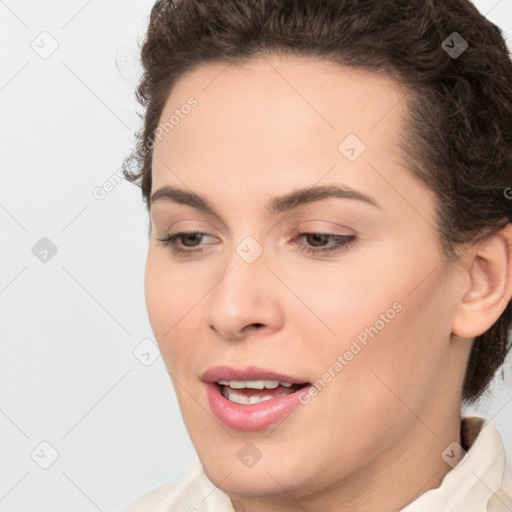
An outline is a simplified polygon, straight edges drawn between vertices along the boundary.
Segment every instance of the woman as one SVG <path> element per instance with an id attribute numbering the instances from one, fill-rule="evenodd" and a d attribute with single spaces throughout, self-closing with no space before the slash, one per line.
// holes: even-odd
<path id="1" fill-rule="evenodd" d="M 126 163 L 126 178 L 140 185 L 152 221 L 145 279 L 146 302 L 152 328 L 173 383 L 183 418 L 198 455 L 182 478 L 161 487 L 131 505 L 126 511 L 402 511 L 413 512 L 512 510 L 512 502 L 503 490 L 505 454 L 496 428 L 483 418 L 461 417 L 461 405 L 479 399 L 506 357 L 511 316 L 512 276 L 512 204 L 509 199 L 512 172 L 512 65 L 501 33 L 466 0 L 441 1 L 268 0 L 157 1 L 142 50 L 144 73 L 137 96 L 147 110 L 135 153 Z"/>

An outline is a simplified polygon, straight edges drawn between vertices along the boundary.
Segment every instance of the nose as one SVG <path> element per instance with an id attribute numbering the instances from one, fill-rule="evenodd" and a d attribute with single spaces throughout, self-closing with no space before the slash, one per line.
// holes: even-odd
<path id="1" fill-rule="evenodd" d="M 257 331 L 264 334 L 275 332 L 282 327 L 284 317 L 280 297 L 281 290 L 279 286 L 279 281 L 267 266 L 269 262 L 264 251 L 256 260 L 251 262 L 245 261 L 235 250 L 225 265 L 223 274 L 209 295 L 209 303 L 207 319 L 210 328 L 219 336 L 227 340 L 240 340 Z"/>

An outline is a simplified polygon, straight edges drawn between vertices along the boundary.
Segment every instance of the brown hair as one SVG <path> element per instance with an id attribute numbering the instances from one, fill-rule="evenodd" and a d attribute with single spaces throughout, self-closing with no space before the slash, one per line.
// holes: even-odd
<path id="1" fill-rule="evenodd" d="M 435 192 L 438 202 L 436 210 L 440 244 L 447 259 L 454 260 L 462 243 L 478 241 L 484 234 L 503 228 L 512 218 L 512 204 L 506 192 L 512 184 L 512 62 L 500 29 L 484 17 L 469 0 L 284 0 L 158 0 L 153 7 L 141 54 L 144 72 L 136 93 L 137 100 L 145 107 L 144 127 L 137 134 L 136 148 L 123 164 L 125 178 L 141 187 L 144 201 L 149 209 L 154 134 L 167 99 L 177 78 L 207 61 L 235 63 L 272 53 L 286 53 L 309 56 L 386 73 L 413 92 L 408 99 L 407 121 L 402 144 L 413 176 Z M 463 387 L 463 401 L 473 404 L 480 397 L 503 362 L 509 349 L 508 334 L 512 319 L 511 302 L 490 330 L 476 338 L 470 356 Z M 450 52 L 450 48 L 459 49 L 458 41 L 466 41 L 468 46 L 459 56 Z"/>

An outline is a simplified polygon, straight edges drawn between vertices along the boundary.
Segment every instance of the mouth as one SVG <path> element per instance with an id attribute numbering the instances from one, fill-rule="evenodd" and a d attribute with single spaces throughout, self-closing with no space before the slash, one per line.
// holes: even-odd
<path id="1" fill-rule="evenodd" d="M 297 384 L 284 381 L 270 380 L 249 380 L 245 381 L 225 380 L 217 380 L 216 384 L 219 391 L 228 401 L 240 404 L 254 404 L 292 394 L 307 386 L 307 382 L 301 384 Z"/>
<path id="2" fill-rule="evenodd" d="M 281 421 L 295 409 L 301 405 L 299 391 L 312 385 L 303 379 L 255 367 L 251 367 L 243 369 L 224 366 L 211 368 L 202 375 L 202 380 L 206 386 L 206 392 L 210 409 L 214 416 L 226 426 L 239 430 L 247 431 L 262 430 Z"/>

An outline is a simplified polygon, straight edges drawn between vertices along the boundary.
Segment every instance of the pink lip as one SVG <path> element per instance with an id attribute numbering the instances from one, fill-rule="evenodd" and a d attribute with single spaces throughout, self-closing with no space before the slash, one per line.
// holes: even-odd
<path id="1" fill-rule="evenodd" d="M 303 384 L 305 380 L 252 366 L 244 369 L 240 369 L 224 366 L 209 368 L 201 377 L 205 383 L 207 396 L 211 411 L 218 420 L 228 427 L 243 431 L 249 431 L 262 430 L 281 421 L 302 403 L 299 400 L 299 392 L 295 392 L 285 396 L 275 398 L 254 404 L 238 404 L 230 401 L 224 397 L 220 391 L 220 386 L 216 384 L 216 380 L 274 380 L 299 384 Z M 300 391 L 307 391 L 308 385 Z"/>
<path id="2" fill-rule="evenodd" d="M 203 381 L 209 383 L 213 383 L 219 380 L 236 380 L 240 381 L 244 380 L 276 380 L 282 382 L 288 382 L 298 384 L 302 384 L 306 382 L 306 380 L 264 369 L 254 366 L 247 367 L 243 369 L 225 366 L 217 366 L 209 369 L 203 373 L 202 378 Z"/>

